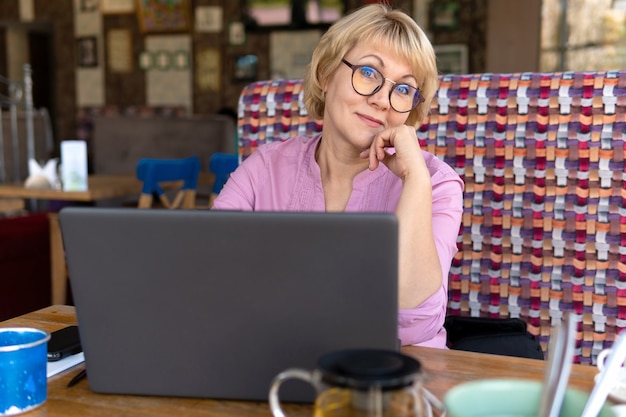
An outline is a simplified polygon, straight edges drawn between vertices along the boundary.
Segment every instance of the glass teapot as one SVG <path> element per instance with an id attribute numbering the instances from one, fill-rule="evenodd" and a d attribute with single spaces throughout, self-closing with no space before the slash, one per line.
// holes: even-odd
<path id="1" fill-rule="evenodd" d="M 394 351 L 363 349 L 339 351 L 327 354 L 319 359 L 317 368 L 311 371 L 297 368 L 287 369 L 276 376 L 272 382 L 269 397 L 270 408 L 274 417 L 285 417 L 279 398 L 279 388 L 284 381 L 293 378 L 309 382 L 315 389 L 317 394 L 314 406 L 314 417 L 432 417 L 432 406 L 440 407 L 438 400 L 422 388 L 422 375 L 421 364 L 416 359 Z"/>

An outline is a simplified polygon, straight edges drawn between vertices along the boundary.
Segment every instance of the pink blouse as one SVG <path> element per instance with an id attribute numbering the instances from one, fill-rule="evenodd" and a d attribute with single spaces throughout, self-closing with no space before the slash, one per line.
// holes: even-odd
<path id="1" fill-rule="evenodd" d="M 315 151 L 321 135 L 311 137 L 296 137 L 283 142 L 274 142 L 261 146 L 234 171 L 214 202 L 213 209 L 221 210 L 272 211 L 325 211 L 324 197 L 319 166 L 315 160 Z M 456 241 L 461 221 L 463 204 L 463 182 L 450 166 L 430 153 L 422 151 L 431 176 L 433 208 L 432 221 L 436 244 L 444 278 L 448 276 L 452 259 L 457 251 Z M 444 279 L 441 288 L 417 307 L 412 309 L 400 309 L 398 318 L 399 334 L 402 345 L 415 345 L 445 348 L 446 334 L 443 324 L 446 315 L 448 280 Z M 353 190 L 346 208 L 345 212 L 383 212 L 394 213 L 402 190 L 401 180 L 381 163 L 374 172 L 367 169 L 358 174 L 353 181 Z"/>

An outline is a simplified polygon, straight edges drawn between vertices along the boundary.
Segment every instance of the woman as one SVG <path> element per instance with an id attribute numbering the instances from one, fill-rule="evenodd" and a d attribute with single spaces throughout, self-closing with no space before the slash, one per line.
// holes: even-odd
<path id="1" fill-rule="evenodd" d="M 446 335 L 443 325 L 447 304 L 447 279 L 451 261 L 457 250 L 456 243 L 462 212 L 462 181 L 448 165 L 420 148 L 415 129 L 425 118 L 438 84 L 434 51 L 425 34 L 408 15 L 381 4 L 367 5 L 339 20 L 324 34 L 314 52 L 304 82 L 305 105 L 310 115 L 323 121 L 323 132 L 313 137 L 299 137 L 263 145 L 240 165 L 227 182 L 212 207 L 223 210 L 384 212 L 396 213 L 399 225 L 399 335 L 403 345 L 415 344 L 445 348 Z"/>

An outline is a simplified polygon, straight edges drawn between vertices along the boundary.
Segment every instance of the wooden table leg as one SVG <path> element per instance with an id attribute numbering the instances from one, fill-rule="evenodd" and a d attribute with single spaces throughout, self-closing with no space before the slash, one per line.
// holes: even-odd
<path id="1" fill-rule="evenodd" d="M 61 232 L 59 221 L 57 213 L 49 213 L 50 235 L 51 267 L 51 278 L 52 300 L 52 305 L 62 305 L 66 303 L 67 279 L 67 270 Z"/>
<path id="2" fill-rule="evenodd" d="M 20 198 L 0 198 L 0 213 L 9 213 L 24 212 L 25 208 L 24 200 Z"/>

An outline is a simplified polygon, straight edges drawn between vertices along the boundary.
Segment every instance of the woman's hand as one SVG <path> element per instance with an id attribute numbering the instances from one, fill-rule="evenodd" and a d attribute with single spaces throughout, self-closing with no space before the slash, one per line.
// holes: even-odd
<path id="1" fill-rule="evenodd" d="M 415 128 L 403 124 L 398 126 L 388 128 L 376 135 L 369 148 L 361 153 L 361 158 L 369 158 L 369 170 L 375 170 L 380 162 L 384 163 L 392 172 L 404 181 L 409 175 L 421 172 L 422 175 L 427 175 L 427 169 L 419 144 L 416 134 Z M 395 148 L 395 153 L 388 153 L 385 148 Z"/>
<path id="2" fill-rule="evenodd" d="M 432 229 L 432 192 L 431 177 L 416 136 L 415 128 L 405 125 L 401 125 L 386 129 L 377 135 L 369 148 L 361 153 L 361 158 L 369 158 L 369 170 L 375 170 L 381 162 L 403 181 L 403 189 L 396 209 L 396 213 L 399 223 L 399 307 L 407 309 L 414 308 L 440 289 L 442 284 L 442 272 Z M 389 153 L 386 148 L 395 148 L 395 153 Z"/>

